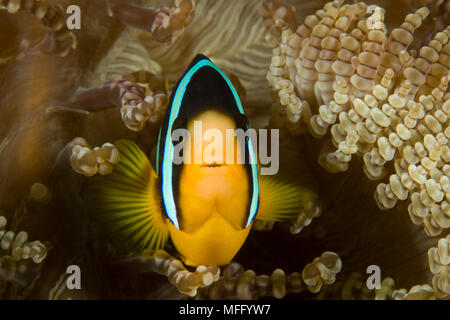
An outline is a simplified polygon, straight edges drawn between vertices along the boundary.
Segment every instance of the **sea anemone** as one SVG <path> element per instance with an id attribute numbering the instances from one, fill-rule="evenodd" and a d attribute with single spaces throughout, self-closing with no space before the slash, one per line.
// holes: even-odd
<path id="1" fill-rule="evenodd" d="M 321 149 L 318 155 L 318 163 L 330 173 L 346 172 L 354 155 L 361 157 L 364 163 L 364 172 L 368 179 L 375 181 L 388 177 L 388 183 L 378 183 L 374 196 L 380 210 L 392 209 L 398 201 L 410 199 L 408 210 L 412 223 L 416 225 L 423 225 L 425 233 L 430 237 L 440 236 L 449 226 L 449 136 L 448 118 L 450 104 L 447 93 L 449 78 L 449 27 L 436 33 L 431 41 L 416 50 L 409 48 L 415 39 L 413 35 L 430 13 L 428 7 L 422 7 L 407 15 L 403 24 L 388 33 L 384 20 L 385 10 L 375 5 L 368 6 L 364 3 L 344 4 L 342 0 L 329 2 L 321 9 L 304 19 L 304 23 L 297 27 L 292 21 L 293 7 L 277 1 L 264 2 L 263 14 L 272 33 L 281 37 L 278 42 L 271 34 L 266 38 L 273 46 L 273 56 L 267 77 L 279 99 L 279 105 L 274 116 L 275 121 L 285 120 L 285 126 L 292 135 L 301 135 L 307 130 L 316 138 L 320 138 Z M 433 291 L 440 297 L 446 297 L 448 293 L 442 284 L 448 280 L 448 271 L 443 271 L 441 277 L 446 278 L 440 285 L 434 284 Z M 430 260 L 430 269 L 434 270 L 432 261 L 440 260 Z"/>
<path id="2" fill-rule="evenodd" d="M 262 297 L 312 299 L 449 299 L 449 154 L 449 36 L 449 1 L 379 1 L 361 2 L 327 1 L 231 0 L 177 0 L 169 5 L 157 0 L 115 1 L 76 1 L 0 0 L 0 171 L 0 297 L 5 299 L 22 298 L 59 299 L 145 298 L 152 299 L 256 299 Z M 279 128 L 282 150 L 296 160 L 288 164 L 310 172 L 317 187 L 321 205 L 313 203 L 288 224 L 255 222 L 254 229 L 232 263 L 223 267 L 201 266 L 193 270 L 165 251 L 124 254 L 118 251 L 100 225 L 93 220 L 86 208 L 85 185 L 92 175 L 108 175 L 119 159 L 114 140 L 131 139 L 151 158 L 171 88 L 197 53 L 206 54 L 229 75 L 240 95 L 253 128 Z M 65 23 L 65 7 L 77 4 L 82 15 L 81 30 L 69 30 Z M 66 285 L 69 265 L 79 265 L 82 271 L 82 289 L 70 291 Z M 366 284 L 370 265 L 381 269 L 381 284 L 373 289 Z M 28 236 L 42 241 L 27 242 Z"/>

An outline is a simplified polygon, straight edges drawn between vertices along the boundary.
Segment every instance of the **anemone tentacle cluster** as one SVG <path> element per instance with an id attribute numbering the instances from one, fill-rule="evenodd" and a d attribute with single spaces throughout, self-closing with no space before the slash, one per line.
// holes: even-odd
<path id="1" fill-rule="evenodd" d="M 272 297 L 280 299 L 291 293 L 298 293 L 308 290 L 314 293 L 319 292 L 324 285 L 330 285 L 334 283 L 336 278 L 336 274 L 340 272 L 342 267 L 342 262 L 338 255 L 333 252 L 324 252 L 321 256 L 317 258 L 311 263 L 306 265 L 301 273 L 295 272 L 288 275 L 281 269 L 274 270 L 271 275 L 258 275 L 252 270 L 244 270 L 243 266 L 235 262 L 229 264 L 223 268 L 222 275 L 219 279 L 210 286 L 200 289 L 199 293 L 195 298 L 202 299 L 206 298 L 213 299 L 257 299 L 261 297 Z"/>
<path id="2" fill-rule="evenodd" d="M 309 290 L 313 293 L 318 293 L 324 284 L 333 284 L 336 278 L 336 274 L 340 272 L 342 268 L 342 261 L 336 253 L 330 252 L 325 252 L 319 257 L 314 259 L 313 262 L 305 266 L 303 270 L 302 275 L 303 279 Z"/>
<path id="3" fill-rule="evenodd" d="M 2 295 L 2 281 L 10 281 L 17 282 L 24 285 L 18 275 L 23 274 L 27 271 L 26 261 L 32 261 L 36 264 L 41 264 L 47 255 L 47 249 L 46 245 L 39 241 L 28 242 L 28 233 L 24 231 L 21 231 L 16 234 L 14 231 L 6 230 L 7 220 L 5 216 L 0 216 L 0 251 L 4 252 L 4 254 L 0 256 L 0 298 Z"/>
<path id="4" fill-rule="evenodd" d="M 171 43 L 184 32 L 184 29 L 191 23 L 196 3 L 192 0 L 175 0 L 173 6 L 163 5 L 157 8 L 144 8 L 136 6 L 132 4 L 113 4 L 111 0 L 107 0 L 108 10 L 110 16 L 115 16 L 121 21 L 126 24 L 152 33 L 153 38 L 158 42 L 163 43 L 167 42 Z"/>
<path id="5" fill-rule="evenodd" d="M 142 130 L 148 120 L 153 123 L 161 121 L 168 104 L 168 97 L 166 93 L 151 90 L 147 93 L 145 93 L 144 88 L 130 81 L 120 79 L 113 81 L 120 86 L 121 108 L 120 110 L 122 119 L 129 130 L 138 131 Z"/>
<path id="6" fill-rule="evenodd" d="M 116 147 L 110 143 L 105 143 L 100 147 L 91 148 L 84 138 L 77 137 L 70 143 L 72 144 L 70 160 L 70 165 L 75 172 L 88 176 L 92 176 L 98 173 L 101 175 L 105 175 L 111 173 L 113 169 L 113 166 L 119 162 L 119 153 Z"/>
<path id="7" fill-rule="evenodd" d="M 0 298 L 138 298 L 205 299 L 257 299 L 263 297 L 281 298 L 294 293 L 300 298 L 381 299 L 448 299 L 450 290 L 449 255 L 449 138 L 448 119 L 450 108 L 448 100 L 450 30 L 445 24 L 449 17 L 450 1 L 430 0 L 375 1 L 387 3 L 386 9 L 355 1 L 332 0 L 299 23 L 296 16 L 318 6 L 318 1 L 266 0 L 175 0 L 99 1 L 78 1 L 83 12 L 82 31 L 73 33 L 65 26 L 65 11 L 59 4 L 69 4 L 58 0 L 0 0 L 0 29 L 18 29 L 6 35 L 0 56 L 1 108 L 4 121 L 0 127 L 1 188 L 5 195 L 0 204 Z M 191 270 L 178 258 L 164 251 L 122 255 L 85 213 L 82 188 L 88 176 L 109 174 L 119 160 L 118 150 L 111 142 L 121 139 L 134 140 L 149 156 L 157 138 L 156 130 L 168 105 L 168 79 L 173 83 L 196 53 L 205 53 L 227 74 L 236 87 L 253 127 L 266 126 L 271 85 L 277 100 L 271 124 L 292 135 L 282 136 L 281 143 L 293 147 L 309 143 L 313 139 L 293 139 L 300 134 L 311 134 L 322 148 L 318 161 L 330 173 L 349 172 L 334 176 L 312 168 L 321 186 L 337 176 L 336 182 L 320 191 L 332 190 L 330 214 L 318 220 L 322 210 L 316 205 L 307 206 L 291 225 L 256 220 L 252 228 L 272 232 L 266 236 L 253 232 L 237 261 L 222 267 L 205 265 Z M 359 170 L 348 170 L 359 156 L 368 179 L 381 182 L 376 189 L 370 184 L 353 193 L 359 196 L 375 190 L 374 206 L 366 207 L 366 197 L 348 201 L 350 190 L 339 180 L 353 181 Z M 79 290 L 66 290 L 67 265 L 80 265 L 90 286 Z M 363 271 L 369 258 L 381 265 L 384 279 L 378 289 L 369 289 Z M 374 217 L 377 205 L 383 209 L 405 210 L 404 217 L 425 230 L 404 222 L 398 213 L 384 224 L 383 217 L 360 227 L 360 222 Z M 415 8 L 398 27 L 391 29 L 383 17 L 396 17 L 395 8 Z M 5 214 L 12 230 L 23 229 L 42 240 L 50 233 L 56 246 L 28 241 L 27 233 L 7 231 Z M 285 250 L 294 258 L 280 261 L 271 250 Z M 360 233 L 358 248 L 351 248 L 354 233 Z M 308 162 L 315 146 L 304 147 Z M 300 259 L 304 268 L 289 274 Z M 314 259 L 325 248 L 339 253 L 344 259 L 329 251 Z M 266 82 L 264 77 L 271 52 L 272 57 Z M 80 175 L 68 174 L 68 164 Z M 399 201 L 409 201 L 408 213 Z M 424 29 L 429 30 L 429 36 L 416 35 Z M 289 229 L 292 234 L 303 233 L 295 237 L 282 234 Z M 429 266 L 424 274 L 423 264 L 427 256 Z M 416 42 L 424 40 L 424 47 L 417 49 Z M 262 1 L 262 18 L 257 13 Z M 373 246 L 386 247 L 381 250 L 371 250 Z M 417 9 L 417 3 L 429 6 Z"/>
<path id="8" fill-rule="evenodd" d="M 450 284 L 449 280 L 450 266 L 450 235 L 448 235 L 444 238 L 441 238 L 438 242 L 437 246 L 429 249 L 428 254 L 429 262 L 429 266 L 431 271 L 434 275 L 432 281 L 433 288 L 439 298 L 445 299 L 450 296 Z"/>
<path id="9" fill-rule="evenodd" d="M 19 261 L 28 259 L 32 259 L 36 263 L 41 263 L 45 259 L 47 252 L 46 246 L 39 241 L 28 242 L 28 232 L 22 231 L 16 234 L 12 231 L 8 231 L 4 229 L 7 223 L 7 219 L 3 216 L 0 216 L 0 246 L 2 250 L 11 250 L 11 256 L 15 261 Z"/>
<path id="10" fill-rule="evenodd" d="M 450 26 L 436 33 L 432 39 L 417 51 L 410 49 L 416 29 L 420 28 L 431 11 L 425 6 L 407 15 L 401 25 L 388 32 L 384 22 L 384 9 L 378 6 L 369 6 L 362 2 L 347 4 L 339 0 L 327 2 L 324 7 L 308 17 L 298 26 L 289 20 L 295 13 L 293 6 L 277 1 L 266 1 L 262 10 L 263 19 L 271 32 L 266 38 L 273 48 L 273 55 L 267 77 L 274 91 L 279 96 L 279 105 L 274 116 L 286 119 L 286 127 L 294 136 L 308 131 L 316 138 L 327 138 L 319 154 L 318 163 L 331 173 L 346 171 L 354 154 L 363 158 L 365 175 L 371 180 L 380 180 L 387 177 L 387 182 L 378 184 L 374 196 L 380 209 L 386 210 L 393 208 L 399 200 L 410 200 L 408 211 L 413 224 L 424 226 L 425 233 L 430 237 L 438 236 L 450 227 L 450 158 L 449 147 L 450 131 L 449 127 L 450 105 L 448 87 L 450 76 Z M 433 286 L 414 288 L 415 293 L 425 291 L 438 292 L 441 298 L 445 292 L 444 283 L 448 283 L 449 274 L 434 275 Z M 437 250 L 430 249 L 431 269 L 437 273 L 438 263 Z M 389 172 L 389 163 L 393 163 L 394 172 Z"/>
<path id="11" fill-rule="evenodd" d="M 435 290 L 429 284 L 421 285 L 415 285 L 409 290 L 403 288 L 401 289 L 396 289 L 396 284 L 393 278 L 388 277 L 381 282 L 379 287 L 374 290 L 368 289 L 368 288 L 363 277 L 360 273 L 354 273 L 344 279 L 334 284 L 323 289 L 321 291 L 316 297 L 318 299 L 329 299 L 338 297 L 345 300 L 435 300 L 437 297 Z"/>
<path id="12" fill-rule="evenodd" d="M 61 56 L 66 56 L 71 49 L 75 49 L 77 45 L 76 38 L 71 30 L 69 30 L 66 24 L 66 13 L 61 5 L 51 4 L 46 1 L 32 0 L 0 0 L 0 10 L 5 10 L 11 14 L 15 14 L 22 10 L 29 12 L 39 19 L 47 30 L 48 43 L 45 43 L 45 48 L 41 48 L 42 51 Z M 30 49 L 29 45 L 26 41 L 20 44 L 24 50 Z M 8 57 L 8 59 L 4 58 L 6 62 L 13 57 Z"/>
<path id="13" fill-rule="evenodd" d="M 186 269 L 181 261 L 173 257 L 163 250 L 157 250 L 159 251 L 148 253 L 143 253 L 143 255 L 150 263 L 155 272 L 167 276 L 169 282 L 175 285 L 181 293 L 185 294 L 192 297 L 197 295 L 197 289 L 208 286 L 219 279 L 220 269 L 216 266 L 198 266 L 194 272 L 191 272 Z"/>
<path id="14" fill-rule="evenodd" d="M 450 59 L 450 27 L 435 34 L 434 38 L 417 53 L 407 49 L 413 41 L 413 33 L 423 22 L 429 14 L 429 8 L 423 7 L 406 16 L 405 22 L 388 34 L 384 22 L 384 10 L 379 7 L 369 7 L 362 2 L 344 5 L 342 1 L 332 1 L 309 17 L 295 31 L 289 28 L 290 24 L 275 14 L 273 24 L 279 28 L 281 37 L 279 41 L 271 34 L 266 38 L 273 46 L 273 57 L 267 77 L 280 99 L 280 113 L 286 117 L 288 129 L 294 134 L 302 132 L 301 128 L 308 128 L 314 137 L 330 136 L 330 143 L 325 144 L 319 156 L 319 163 L 331 173 L 346 171 L 353 155 L 357 154 L 364 159 L 364 171 L 369 179 L 378 180 L 387 175 L 386 164 L 394 161 L 395 173 L 390 175 L 388 184 L 380 183 L 374 195 L 381 209 L 390 209 L 400 200 L 412 199 L 409 211 L 414 224 L 423 224 L 428 235 L 437 236 L 450 225 L 449 192 L 449 144 L 450 132 L 448 128 L 449 110 L 448 91 Z M 286 6 L 285 11 L 292 10 L 291 6 Z"/>

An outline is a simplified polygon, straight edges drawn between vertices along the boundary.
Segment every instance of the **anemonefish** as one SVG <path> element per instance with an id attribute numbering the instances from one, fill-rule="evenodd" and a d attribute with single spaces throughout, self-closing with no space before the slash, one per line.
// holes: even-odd
<path id="1" fill-rule="evenodd" d="M 310 191 L 301 185 L 271 176 L 259 175 L 256 157 L 251 139 L 246 139 L 243 147 L 237 139 L 231 140 L 231 148 L 235 151 L 235 158 L 240 157 L 246 161 L 216 161 L 213 156 L 205 156 L 206 142 L 199 146 L 194 137 L 194 123 L 201 120 L 203 131 L 212 128 L 224 133 L 228 129 L 248 130 L 249 126 L 239 95 L 229 78 L 205 56 L 198 55 L 175 86 L 159 133 L 154 170 L 146 154 L 133 141 L 121 140 L 115 143 L 120 153 L 120 160 L 111 174 L 93 179 L 89 193 L 93 206 L 93 212 L 107 227 L 113 237 L 130 250 L 160 249 L 165 247 L 169 239 L 185 264 L 190 266 L 209 265 L 223 265 L 230 262 L 245 242 L 255 219 L 267 221 L 279 221 L 292 219 L 301 212 L 306 196 Z M 180 127 L 191 133 L 185 159 L 200 156 L 201 161 L 183 161 L 177 164 L 174 160 L 174 144 L 172 132 Z"/>

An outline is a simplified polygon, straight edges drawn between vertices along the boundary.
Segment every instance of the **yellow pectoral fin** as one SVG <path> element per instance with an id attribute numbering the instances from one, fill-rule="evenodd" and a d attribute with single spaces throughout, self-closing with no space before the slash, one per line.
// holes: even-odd
<path id="1" fill-rule="evenodd" d="M 100 221 L 109 231 L 111 235 L 117 243 L 129 250 L 159 249 L 164 247 L 170 234 L 164 221 L 156 185 L 157 177 L 147 157 L 133 141 L 121 140 L 114 143 L 120 152 L 120 160 L 110 175 L 94 177 L 89 185 L 88 198 L 92 215 Z"/>
<path id="2" fill-rule="evenodd" d="M 302 211 L 306 202 L 317 197 L 313 189 L 309 189 L 285 177 L 261 175 L 259 178 L 260 190 L 260 196 L 259 209 L 255 219 L 271 222 L 290 220 L 296 218 Z"/>

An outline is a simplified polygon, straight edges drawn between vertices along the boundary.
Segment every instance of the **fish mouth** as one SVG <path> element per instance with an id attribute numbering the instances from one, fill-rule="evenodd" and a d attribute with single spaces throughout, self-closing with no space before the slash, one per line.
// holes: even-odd
<path id="1" fill-rule="evenodd" d="M 213 163 L 211 164 L 202 164 L 201 167 L 206 167 L 213 168 L 218 167 L 225 166 L 225 164 L 219 163 Z"/>

